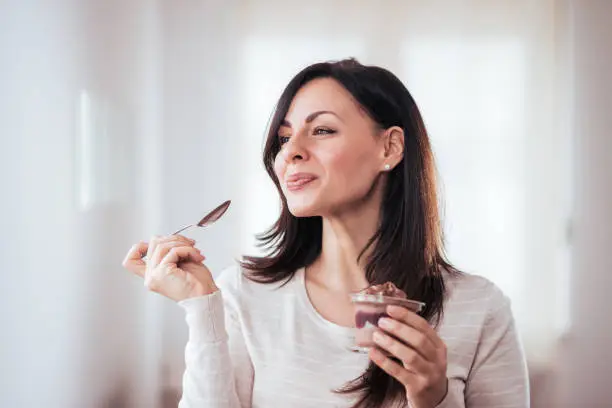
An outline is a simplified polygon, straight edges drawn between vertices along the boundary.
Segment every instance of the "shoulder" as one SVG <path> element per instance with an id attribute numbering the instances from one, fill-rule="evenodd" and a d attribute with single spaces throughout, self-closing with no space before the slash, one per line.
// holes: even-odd
<path id="1" fill-rule="evenodd" d="M 284 286 L 282 282 L 269 284 L 258 282 L 249 278 L 249 271 L 244 268 L 237 261 L 223 270 L 214 277 L 215 282 L 220 289 L 230 292 L 241 292 L 264 291 L 268 292 L 277 290 Z"/>
<path id="2" fill-rule="evenodd" d="M 489 331 L 492 327 L 506 326 L 512 323 L 514 319 L 512 314 L 510 298 L 494 283 L 485 277 L 463 272 L 455 274 L 446 273 L 444 277 L 447 291 L 444 306 L 442 325 L 441 329 L 448 333 L 460 332 L 466 335 L 468 331 L 477 336 Z"/>
<path id="3" fill-rule="evenodd" d="M 445 272 L 444 277 L 447 292 L 446 295 L 446 302 L 448 307 L 456 307 L 464 305 L 471 305 L 482 310 L 496 310 L 502 307 L 510 307 L 510 300 L 502 290 L 494 283 L 490 280 L 482 276 L 463 272 L 452 274 Z"/>
<path id="4" fill-rule="evenodd" d="M 215 282 L 222 294 L 225 303 L 239 309 L 247 307 L 250 305 L 266 303 L 277 296 L 292 290 L 292 282 L 286 285 L 279 283 L 269 283 L 271 284 L 257 282 L 249 278 L 249 272 L 243 268 L 237 261 L 235 263 L 221 271 L 215 278 Z"/>

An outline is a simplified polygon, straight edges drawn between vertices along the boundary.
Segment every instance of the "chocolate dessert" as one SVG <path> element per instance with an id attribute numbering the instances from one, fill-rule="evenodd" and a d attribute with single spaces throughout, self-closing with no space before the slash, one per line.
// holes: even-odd
<path id="1" fill-rule="evenodd" d="M 407 294 L 398 288 L 391 282 L 387 282 L 383 284 L 371 286 L 358 293 L 383 297 L 393 297 L 405 299 Z M 355 317 L 357 328 L 363 328 L 366 324 L 368 322 L 374 326 L 378 326 L 378 320 L 383 317 L 389 317 L 385 312 L 370 312 L 358 310 Z"/>
<path id="2" fill-rule="evenodd" d="M 388 317 L 386 311 L 387 305 L 396 305 L 404 307 L 417 313 L 421 310 L 424 305 L 423 303 L 407 299 L 406 293 L 399 289 L 391 282 L 371 286 L 350 296 L 355 306 L 355 322 L 357 329 L 355 335 L 355 344 L 354 351 L 366 352 L 371 347 L 375 345 L 372 338 L 373 334 L 378 328 L 378 322 L 381 317 Z"/>

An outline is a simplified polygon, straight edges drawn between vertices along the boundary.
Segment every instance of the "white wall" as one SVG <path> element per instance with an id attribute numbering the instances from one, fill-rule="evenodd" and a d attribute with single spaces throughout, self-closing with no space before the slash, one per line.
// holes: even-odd
<path id="1" fill-rule="evenodd" d="M 79 351 L 77 323 L 80 319 L 84 293 L 73 292 L 83 282 L 70 261 L 71 253 L 70 245 L 75 234 L 71 212 L 66 204 L 72 197 L 71 168 L 61 163 L 70 163 L 71 130 L 74 120 L 71 90 L 73 83 L 75 56 L 72 49 L 66 45 L 75 28 L 77 16 L 65 7 L 54 11 L 49 7 L 37 9 L 25 4 L 12 4 L 0 14 L 0 39 L 2 46 L 0 104 L 2 144 L 1 154 L 2 194 L 2 232 L 7 235 L 2 241 L 2 277 L 1 294 L 2 337 L 1 344 L 2 390 L 0 394 L 0 405 L 20 407 L 42 405 L 46 401 L 57 407 L 70 404 L 71 398 L 76 395 L 73 381 L 78 370 L 74 353 Z M 42 384 L 38 396 L 32 386 Z M 10 44 L 20 44 L 19 50 Z M 61 369 L 64 375 L 55 374 Z"/>
<path id="2" fill-rule="evenodd" d="M 574 199 L 575 205 L 573 235 L 574 250 L 571 288 L 572 328 L 559 354 L 562 377 L 558 401 L 560 407 L 597 407 L 610 406 L 612 391 L 610 387 L 612 376 L 612 326 L 610 289 L 612 285 L 612 258 L 609 253 L 612 242 L 612 116 L 612 26 L 609 21 L 612 14 L 612 2 L 604 0 L 574 1 L 573 26 L 574 79 L 575 189 Z"/>
<path id="3" fill-rule="evenodd" d="M 4 1 L 0 6 L 0 114 L 2 198 L 0 208 L 2 230 L 0 304 L 0 406 L 16 408 L 48 407 L 55 408 L 113 405 L 109 399 L 130 389 L 136 405 L 155 407 L 156 369 L 147 370 L 147 361 L 157 366 L 159 348 L 146 311 L 154 310 L 139 281 L 128 276 L 119 265 L 126 250 L 146 226 L 154 225 L 154 210 L 139 212 L 141 201 L 155 198 L 155 190 L 143 175 L 148 175 L 141 152 L 151 153 L 146 143 L 151 135 L 147 126 L 155 121 L 154 69 L 156 56 L 156 8 L 149 2 L 92 2 L 70 1 L 42 2 Z"/>

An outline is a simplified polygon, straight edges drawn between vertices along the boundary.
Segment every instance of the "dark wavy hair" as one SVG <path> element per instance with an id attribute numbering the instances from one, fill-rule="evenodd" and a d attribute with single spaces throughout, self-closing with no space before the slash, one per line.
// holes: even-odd
<path id="1" fill-rule="evenodd" d="M 278 189 L 282 203 L 282 210 L 279 218 L 269 230 L 258 236 L 259 244 L 269 251 L 264 257 L 244 257 L 242 263 L 248 278 L 259 283 L 288 282 L 294 275 L 297 269 L 311 265 L 320 254 L 322 247 L 322 217 L 296 217 L 291 214 L 274 171 L 274 161 L 281 148 L 278 136 L 278 130 L 297 91 L 311 80 L 319 78 L 332 78 L 344 87 L 382 129 L 398 125 L 405 133 L 404 156 L 400 163 L 389 172 L 383 198 L 379 227 L 362 251 L 360 257 L 370 248 L 365 270 L 366 277 L 372 285 L 390 281 L 407 293 L 408 297 L 426 303 L 422 316 L 435 326 L 441 319 L 445 294 L 442 272 L 459 273 L 446 260 L 444 256 L 442 230 L 439 217 L 434 162 L 430 142 L 421 115 L 411 94 L 394 74 L 380 67 L 363 65 L 353 58 L 339 61 L 317 63 L 305 68 L 292 79 L 282 93 L 270 122 L 263 158 L 266 170 Z M 406 401 L 405 388 L 372 362 L 364 373 L 336 392 L 358 396 L 354 408 L 372 408 Z"/>

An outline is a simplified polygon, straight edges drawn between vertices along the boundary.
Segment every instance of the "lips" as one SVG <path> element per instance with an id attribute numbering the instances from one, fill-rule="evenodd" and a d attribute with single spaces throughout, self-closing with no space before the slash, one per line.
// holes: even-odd
<path id="1" fill-rule="evenodd" d="M 304 188 L 318 177 L 314 176 L 316 175 L 305 173 L 297 173 L 289 176 L 286 180 L 286 186 L 289 191 L 295 191 L 300 190 Z"/>

